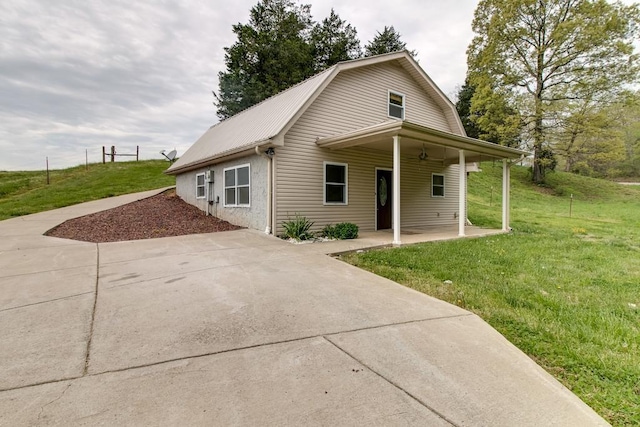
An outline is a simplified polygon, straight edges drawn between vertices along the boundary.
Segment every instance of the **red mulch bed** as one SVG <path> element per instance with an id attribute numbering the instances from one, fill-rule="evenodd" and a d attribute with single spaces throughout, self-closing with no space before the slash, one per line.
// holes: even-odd
<path id="1" fill-rule="evenodd" d="M 69 220 L 46 232 L 45 235 L 50 236 L 97 243 L 144 239 L 234 230 L 242 228 L 212 216 L 208 216 L 198 208 L 185 202 L 176 195 L 174 190 L 169 190 L 158 195 L 108 210 Z"/>

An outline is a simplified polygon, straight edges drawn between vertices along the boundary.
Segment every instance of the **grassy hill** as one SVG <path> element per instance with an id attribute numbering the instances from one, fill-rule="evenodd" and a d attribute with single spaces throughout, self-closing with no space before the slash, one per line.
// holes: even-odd
<path id="1" fill-rule="evenodd" d="M 614 425 L 640 425 L 640 188 L 557 172 L 549 175 L 546 186 L 533 186 L 527 168 L 513 167 L 512 172 L 512 233 L 488 238 L 429 243 L 388 250 L 348 255 L 345 260 L 410 287 L 475 312 L 551 373 Z M 32 213 L 101 198 L 173 185 L 175 178 L 161 174 L 168 165 L 164 160 L 89 165 L 51 172 L 51 185 L 47 185 L 45 172 L 0 172 L 0 219 Z M 501 164 L 483 163 L 483 172 L 469 176 L 469 218 L 476 225 L 499 228 L 501 224 Z"/>
<path id="2" fill-rule="evenodd" d="M 118 162 L 102 164 L 90 164 L 87 170 L 84 165 L 67 169 L 50 171 L 50 184 L 46 185 L 46 171 L 22 171 L 14 172 L 0 171 L 0 220 L 62 207 L 92 200 L 175 185 L 175 178 L 161 173 L 169 166 L 167 161 L 154 160 L 135 162 Z"/>
<path id="3" fill-rule="evenodd" d="M 515 166 L 512 170 L 512 233 L 485 238 L 424 244 L 347 256 L 347 261 L 425 293 L 475 312 L 551 373 L 614 425 L 640 425 L 640 188 L 562 173 L 551 173 L 544 188 L 531 184 L 528 169 Z M 501 227 L 501 164 L 483 163 L 483 172 L 469 176 L 469 217 L 473 224 L 497 228 Z M 574 202 L 570 217 L 571 193 Z"/>

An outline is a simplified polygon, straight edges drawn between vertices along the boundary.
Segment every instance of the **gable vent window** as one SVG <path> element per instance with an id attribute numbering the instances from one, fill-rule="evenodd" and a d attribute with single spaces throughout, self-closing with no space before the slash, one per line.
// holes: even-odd
<path id="1" fill-rule="evenodd" d="M 224 207 L 250 207 L 250 164 L 246 164 L 235 167 L 224 169 Z"/>
<path id="2" fill-rule="evenodd" d="M 196 197 L 197 199 L 201 199 L 206 197 L 205 175 L 206 174 L 202 173 L 196 175 Z"/>
<path id="3" fill-rule="evenodd" d="M 404 120 L 405 106 L 405 99 L 404 95 L 394 92 L 389 91 L 388 116 L 391 117 L 398 118 Z"/>
<path id="4" fill-rule="evenodd" d="M 348 199 L 347 188 L 348 184 L 348 164 L 324 162 L 324 203 L 328 205 L 348 205 Z"/>

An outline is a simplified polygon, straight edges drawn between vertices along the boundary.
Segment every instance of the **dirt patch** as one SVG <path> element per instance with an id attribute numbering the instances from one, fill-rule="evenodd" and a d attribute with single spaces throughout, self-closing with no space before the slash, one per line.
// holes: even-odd
<path id="1" fill-rule="evenodd" d="M 202 211 L 196 207 L 186 203 L 175 194 L 175 190 L 169 190 L 158 195 L 108 210 L 69 220 L 46 232 L 45 235 L 50 236 L 97 243 L 144 239 L 234 230 L 242 228 L 212 216 L 208 216 Z"/>

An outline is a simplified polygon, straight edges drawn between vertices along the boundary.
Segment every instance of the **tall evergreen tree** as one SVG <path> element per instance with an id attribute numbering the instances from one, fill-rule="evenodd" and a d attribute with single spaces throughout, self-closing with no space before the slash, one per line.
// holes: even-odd
<path id="1" fill-rule="evenodd" d="M 325 18 L 321 23 L 315 25 L 311 33 L 312 53 L 314 60 L 314 67 L 315 71 L 320 71 L 342 61 L 359 58 L 362 54 L 359 40 L 356 29 L 338 16 L 332 7 L 329 17 Z"/>
<path id="2" fill-rule="evenodd" d="M 365 55 L 366 57 L 403 50 L 406 49 L 406 42 L 401 41 L 401 34 L 395 30 L 393 26 L 389 27 L 385 26 L 382 32 L 378 31 L 374 37 L 365 47 Z M 417 55 L 417 51 L 413 50 L 408 52 L 413 56 Z"/>
<path id="3" fill-rule="evenodd" d="M 310 34 L 313 24 L 309 5 L 298 5 L 291 0 L 262 0 L 250 10 L 249 24 L 238 23 L 232 27 L 238 39 L 231 47 L 225 48 L 225 58 L 226 70 L 219 73 L 219 92 L 214 94 L 216 100 L 217 114 L 221 119 L 225 119 L 305 79 L 314 73 L 312 50 L 309 42 Z"/>
<path id="4" fill-rule="evenodd" d="M 470 84 L 468 78 L 458 92 L 456 105 L 456 109 L 461 120 L 467 136 L 478 139 L 480 136 L 481 131 L 471 115 L 471 104 L 472 98 L 475 92 L 475 86 Z"/>
<path id="5" fill-rule="evenodd" d="M 500 93 L 489 87 L 482 87 L 482 90 L 491 90 L 489 94 L 477 93 L 485 102 L 472 104 L 477 92 L 476 87 L 470 83 L 468 76 L 458 94 L 458 99 L 456 103 L 456 108 L 468 136 L 484 140 L 501 145 L 516 147 L 520 145 L 520 139 L 522 128 L 522 120 L 517 110 L 511 106 L 507 98 Z"/>

